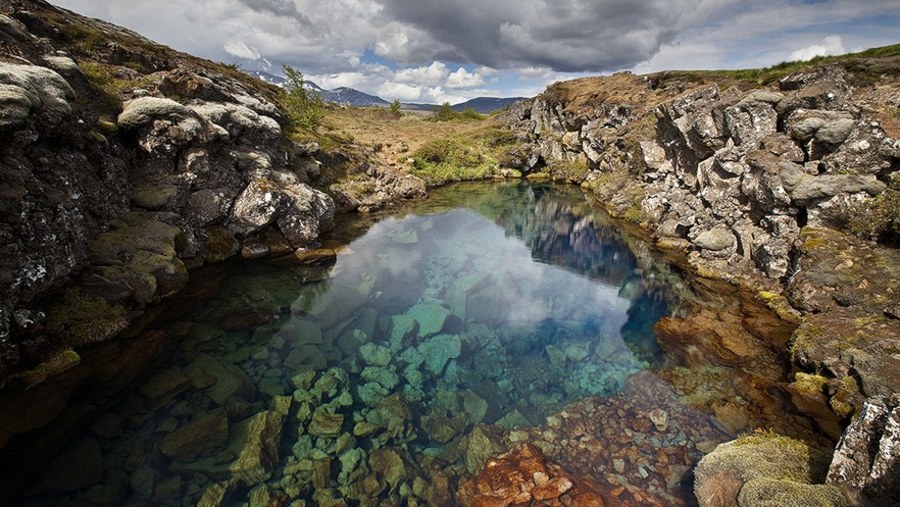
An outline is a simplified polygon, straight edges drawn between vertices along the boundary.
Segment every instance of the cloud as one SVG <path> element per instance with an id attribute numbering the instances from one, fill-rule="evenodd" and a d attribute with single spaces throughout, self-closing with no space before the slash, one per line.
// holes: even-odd
<path id="1" fill-rule="evenodd" d="M 485 81 L 483 76 L 477 72 L 470 72 L 460 66 L 456 71 L 452 73 L 447 77 L 446 84 L 447 88 L 470 88 L 483 85 Z"/>
<path id="2" fill-rule="evenodd" d="M 224 44 L 223 49 L 229 54 L 236 57 L 251 60 L 256 60 L 261 58 L 260 52 L 241 41 L 229 41 Z"/>
<path id="3" fill-rule="evenodd" d="M 449 76 L 449 71 L 445 63 L 434 61 L 430 65 L 411 68 L 401 69 L 395 73 L 394 78 L 398 82 L 410 84 L 431 85 L 439 84 Z"/>
<path id="4" fill-rule="evenodd" d="M 403 83 L 391 82 L 385 82 L 377 89 L 377 95 L 388 100 L 398 99 L 402 101 L 416 101 L 422 99 L 423 87 L 419 86 L 414 86 Z"/>
<path id="5" fill-rule="evenodd" d="M 241 63 L 246 69 L 265 67 L 264 59 L 272 62 L 276 70 L 283 62 L 318 80 L 377 94 L 381 87 L 423 100 L 433 97 L 468 97 L 481 87 L 503 90 L 506 96 L 580 73 L 599 73 L 631 68 L 643 71 L 677 68 L 729 68 L 769 66 L 787 59 L 893 43 L 900 39 L 900 5 L 894 0 L 824 0 L 815 2 L 790 0 L 639 0 L 384 0 L 220 0 L 112 2 L 108 0 L 50 0 L 58 5 L 123 25 L 177 49 L 215 60 Z"/>
<path id="6" fill-rule="evenodd" d="M 792 52 L 788 58 L 788 61 L 807 61 L 819 56 L 827 56 L 840 55 L 847 52 L 843 44 L 842 37 L 835 35 L 831 35 L 824 38 L 821 44 L 814 44 Z"/>

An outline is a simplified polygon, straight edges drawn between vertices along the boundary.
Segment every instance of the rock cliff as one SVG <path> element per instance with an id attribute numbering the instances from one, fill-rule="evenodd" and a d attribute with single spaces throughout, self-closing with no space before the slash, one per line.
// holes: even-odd
<path id="1" fill-rule="evenodd" d="M 43 1 L 5 1 L 0 8 L 0 192 L 2 196 L 0 290 L 0 379 L 21 366 L 32 366 L 65 348 L 100 342 L 121 330 L 146 304 L 171 294 L 186 284 L 189 269 L 238 254 L 252 258 L 314 246 L 319 233 L 329 227 L 336 207 L 330 197 L 309 185 L 320 172 L 316 144 L 293 142 L 285 132 L 286 121 L 278 103 L 278 90 L 230 68 L 164 48 L 126 30 L 53 7 Z"/>
<path id="2" fill-rule="evenodd" d="M 897 121 L 900 56 L 884 58 L 853 58 L 827 65 L 809 66 L 769 82 L 741 80 L 728 73 L 665 73 L 639 77 L 628 73 L 557 83 L 540 96 L 515 105 L 504 118 L 521 143 L 509 153 L 511 164 L 530 177 L 569 181 L 590 189 L 611 213 L 643 227 L 661 249 L 685 255 L 687 271 L 709 279 L 725 281 L 777 311 L 791 336 L 767 335 L 745 308 L 738 315 L 700 304 L 684 318 L 663 318 L 656 331 L 666 352 L 680 354 L 689 342 L 709 363 L 739 365 L 753 375 L 774 378 L 789 355 L 791 382 L 782 388 L 798 410 L 814 418 L 822 432 L 836 439 L 866 399 L 895 395 L 898 389 L 900 323 L 897 318 L 900 215 L 900 129 Z M 836 462 L 855 454 L 853 495 L 875 501 L 888 498 L 882 477 L 900 474 L 895 465 L 874 466 L 872 462 L 895 463 L 897 439 L 889 423 L 869 424 L 856 422 L 844 434 Z M 737 488 L 733 499 L 703 490 L 702 505 L 737 505 Z M 790 496 L 785 484 L 767 489 Z M 828 482 L 846 487 L 833 471 Z M 888 455 L 876 459 L 874 448 Z"/>

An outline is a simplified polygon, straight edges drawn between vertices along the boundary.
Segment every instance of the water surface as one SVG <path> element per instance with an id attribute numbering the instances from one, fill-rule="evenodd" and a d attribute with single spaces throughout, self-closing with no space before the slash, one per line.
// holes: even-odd
<path id="1" fill-rule="evenodd" d="M 660 278 L 641 269 L 629 246 L 605 216 L 590 207 L 578 190 L 547 186 L 478 184 L 440 189 L 426 202 L 395 213 L 347 221 L 325 240 L 337 256 L 313 265 L 290 263 L 233 263 L 215 293 L 178 320 L 158 324 L 172 337 L 171 349 L 136 388 L 108 408 L 76 436 L 25 501 L 30 505 L 139 504 L 192 505 L 222 495 L 239 505 L 271 498 L 306 501 L 308 505 L 423 505 L 435 502 L 462 477 L 479 470 L 495 444 L 477 447 L 475 433 L 509 439 L 510 432 L 539 428 L 567 405 L 592 396 L 613 397 L 634 374 L 658 365 L 660 356 L 651 327 L 670 307 L 669 287 Z M 72 468 L 94 470 L 73 478 Z"/>

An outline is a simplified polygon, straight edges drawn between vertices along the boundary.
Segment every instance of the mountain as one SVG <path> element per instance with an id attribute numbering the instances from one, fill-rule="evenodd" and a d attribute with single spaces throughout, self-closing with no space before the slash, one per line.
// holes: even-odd
<path id="1" fill-rule="evenodd" d="M 330 90 L 327 90 L 308 80 L 304 80 L 304 86 L 309 90 L 319 94 L 324 101 L 338 104 L 342 104 L 365 107 L 368 106 L 378 106 L 385 107 L 390 104 L 383 99 L 348 87 L 342 87 Z M 286 81 L 285 78 L 260 70 L 248 70 L 246 73 L 265 82 L 279 86 L 283 86 Z"/>
<path id="2" fill-rule="evenodd" d="M 451 106 L 454 111 L 462 111 L 471 109 L 479 113 L 486 114 L 503 109 L 525 98 L 523 97 L 497 98 L 499 97 L 479 97 L 457 104 Z"/>
<path id="3" fill-rule="evenodd" d="M 368 106 L 374 106 L 385 107 L 389 106 L 389 102 L 376 96 L 370 95 L 354 89 L 346 87 L 342 87 L 330 90 L 325 90 L 320 88 L 317 92 L 325 101 L 334 103 L 365 107 Z"/>
<path id="4" fill-rule="evenodd" d="M 277 86 L 282 86 L 286 82 L 285 78 L 270 73 L 265 71 L 259 70 L 250 70 L 245 72 L 250 75 L 267 83 L 273 84 Z"/>

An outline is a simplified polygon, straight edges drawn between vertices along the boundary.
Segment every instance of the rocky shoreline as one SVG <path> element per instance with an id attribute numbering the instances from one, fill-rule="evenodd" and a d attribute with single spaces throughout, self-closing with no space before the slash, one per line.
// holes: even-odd
<path id="1" fill-rule="evenodd" d="M 763 86 L 714 76 L 620 74 L 556 84 L 539 97 L 516 105 L 499 120 L 515 133 L 518 144 L 504 161 L 530 178 L 546 178 L 578 184 L 596 194 L 598 205 L 642 230 L 690 274 L 695 289 L 708 295 L 683 315 L 663 319 L 656 327 L 662 348 L 681 363 L 736 366 L 816 421 L 815 432 L 840 442 L 829 470 L 780 476 L 776 472 L 723 477 L 709 471 L 727 471 L 746 456 L 734 451 L 769 445 L 765 438 L 713 452 L 697 474 L 701 505 L 757 505 L 766 495 L 804 495 L 805 488 L 833 488 L 823 495 L 833 504 L 896 498 L 900 329 L 900 222 L 900 127 L 896 118 L 900 61 L 895 57 L 816 67 Z M 183 289 L 193 268 L 237 256 L 253 259 L 286 254 L 315 255 L 319 234 L 329 228 L 337 209 L 376 208 L 396 200 L 424 196 L 424 183 L 394 168 L 379 168 L 347 156 L 375 190 L 370 195 L 318 188 L 336 155 L 288 138 L 275 90 L 236 71 L 163 48 L 126 30 L 76 15 L 37 0 L 11 0 L 0 9 L 0 173 L 2 260 L 0 291 L 0 385 L 40 394 L 52 378 L 80 361 L 78 349 L 104 343 L 141 319 L 146 307 Z M 570 494 L 592 496 L 592 486 L 543 462 L 539 451 L 526 445 L 499 459 L 502 467 L 534 469 L 576 485 Z M 759 404 L 739 402 L 714 409 L 731 432 L 751 431 Z M 33 419 L 23 424 L 8 412 L 0 416 L 0 443 L 42 424 Z M 470 501 L 497 480 L 479 476 L 467 488 Z M 53 403 L 28 416 L 47 422 L 63 409 Z M 734 307 L 718 307 L 724 293 L 739 295 Z M 709 483 L 732 487 L 707 494 Z"/>

